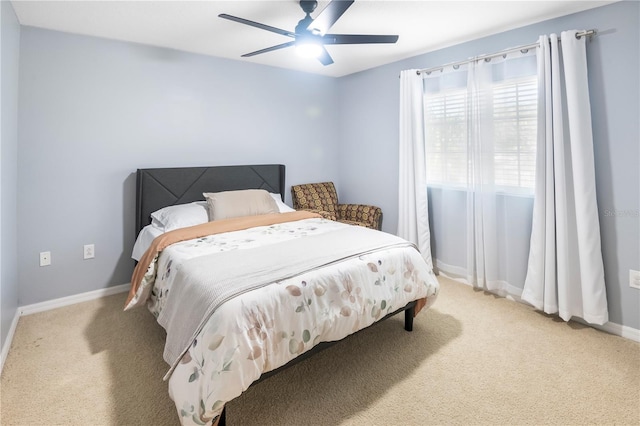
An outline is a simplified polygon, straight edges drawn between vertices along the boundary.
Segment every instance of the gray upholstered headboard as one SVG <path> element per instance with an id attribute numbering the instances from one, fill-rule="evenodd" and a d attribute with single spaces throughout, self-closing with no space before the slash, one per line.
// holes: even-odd
<path id="1" fill-rule="evenodd" d="M 215 192 L 246 189 L 264 189 L 273 193 L 280 193 L 284 202 L 285 180 L 285 165 L 239 165 L 233 166 L 166 168 L 138 169 L 136 185 L 136 236 L 143 227 L 151 223 L 150 214 L 159 209 L 170 205 L 187 203 L 204 199 L 202 192 Z"/>

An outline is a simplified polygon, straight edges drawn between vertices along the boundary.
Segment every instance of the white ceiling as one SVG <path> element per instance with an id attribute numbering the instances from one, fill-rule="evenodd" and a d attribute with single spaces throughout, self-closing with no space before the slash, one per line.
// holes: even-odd
<path id="1" fill-rule="evenodd" d="M 304 14 L 297 0 L 223 1 L 111 1 L 91 0 L 41 1 L 13 0 L 12 4 L 21 24 L 66 32 L 164 47 L 201 54 L 228 58 L 337 77 L 342 76 L 484 36 L 607 4 L 614 1 L 587 1 L 575 0 L 553 1 L 437 1 L 357 0 L 329 31 L 333 33 L 358 34 L 396 34 L 400 37 L 396 44 L 366 45 L 335 45 L 326 47 L 336 63 L 325 67 L 316 60 L 297 57 L 292 47 L 247 58 L 239 58 L 242 54 L 290 41 L 287 37 L 219 18 L 221 12 L 291 31 Z M 321 0 L 312 16 L 316 17 L 329 2 Z"/>

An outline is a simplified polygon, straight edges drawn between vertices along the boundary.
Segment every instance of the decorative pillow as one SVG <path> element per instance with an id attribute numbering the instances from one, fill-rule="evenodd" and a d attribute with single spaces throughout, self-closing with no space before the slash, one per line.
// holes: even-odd
<path id="1" fill-rule="evenodd" d="M 197 225 L 208 222 L 209 216 L 206 200 L 197 202 L 168 206 L 156 211 L 151 214 L 152 221 L 152 225 L 166 232 L 179 228 Z"/>
<path id="2" fill-rule="evenodd" d="M 209 208 L 209 221 L 239 217 L 275 213 L 279 213 L 278 207 L 275 201 L 266 190 L 258 189 L 248 189 L 250 190 L 227 191 L 212 193 L 203 193 Z"/>
<path id="3" fill-rule="evenodd" d="M 283 202 L 280 194 L 270 193 L 271 197 L 275 200 L 277 206 L 280 213 L 292 212 L 295 211 L 295 210 L 287 205 Z"/>

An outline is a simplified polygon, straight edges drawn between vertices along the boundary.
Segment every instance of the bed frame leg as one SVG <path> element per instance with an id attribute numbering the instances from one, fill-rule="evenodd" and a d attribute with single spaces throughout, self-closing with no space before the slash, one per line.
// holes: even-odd
<path id="1" fill-rule="evenodd" d="M 226 426 L 226 407 L 224 407 L 222 412 L 219 417 L 219 420 L 217 426 Z"/>
<path id="2" fill-rule="evenodd" d="M 411 332 L 413 329 L 413 322 L 415 311 L 415 305 L 405 310 L 405 330 Z"/>

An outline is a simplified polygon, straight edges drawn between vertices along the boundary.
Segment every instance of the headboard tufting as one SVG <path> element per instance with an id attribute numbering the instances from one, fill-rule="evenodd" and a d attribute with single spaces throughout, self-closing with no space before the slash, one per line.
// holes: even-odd
<path id="1" fill-rule="evenodd" d="M 273 193 L 280 193 L 284 202 L 285 180 L 285 165 L 246 165 L 202 167 L 162 168 L 138 169 L 136 184 L 136 237 L 143 227 L 151 223 L 150 214 L 159 209 L 170 205 L 187 203 L 204 199 L 202 192 L 216 192 L 246 189 L 264 189 Z"/>

